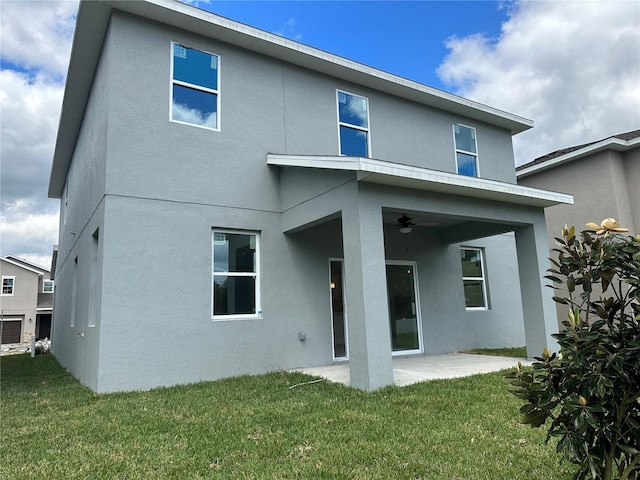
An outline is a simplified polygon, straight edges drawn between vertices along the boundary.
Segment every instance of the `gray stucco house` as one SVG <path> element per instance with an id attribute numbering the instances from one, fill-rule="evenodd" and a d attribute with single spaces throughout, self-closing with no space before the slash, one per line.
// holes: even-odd
<path id="1" fill-rule="evenodd" d="M 553 303 L 542 278 L 548 263 L 544 207 L 571 201 L 571 196 L 517 185 L 511 136 L 533 127 L 531 121 L 170 0 L 81 2 L 48 193 L 61 201 L 60 236 L 56 267 L 53 351 L 62 364 L 95 392 L 140 389 L 282 369 L 323 365 L 349 360 L 352 385 L 369 391 L 392 383 L 392 356 L 437 354 L 475 347 L 526 345 L 531 356 L 554 344 L 551 335 L 557 328 Z"/>

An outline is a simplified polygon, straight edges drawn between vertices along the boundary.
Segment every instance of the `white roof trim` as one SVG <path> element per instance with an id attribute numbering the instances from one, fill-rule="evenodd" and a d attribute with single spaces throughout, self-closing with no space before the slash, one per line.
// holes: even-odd
<path id="1" fill-rule="evenodd" d="M 573 195 L 538 189 L 504 182 L 462 175 L 361 157 L 319 156 L 267 154 L 267 164 L 276 166 L 344 170 L 356 172 L 358 181 L 396 186 L 492 200 L 538 207 L 546 207 L 559 204 L 573 204 Z"/>
<path id="2" fill-rule="evenodd" d="M 87 1 L 83 0 L 80 5 L 72 49 L 48 190 L 50 198 L 60 198 L 79 131 L 112 9 L 122 11 L 234 45 L 349 82 L 468 118 L 507 129 L 513 135 L 532 128 L 533 121 L 390 73 L 269 33 L 174 0 L 105 0 Z"/>
<path id="3" fill-rule="evenodd" d="M 623 151 L 640 146 L 640 136 L 629 140 L 624 140 L 614 137 L 612 137 L 596 143 L 588 145 L 582 148 L 537 164 L 532 165 L 516 172 L 517 177 L 520 178 L 545 170 L 549 169 L 554 167 L 607 149 L 619 151 Z"/>
<path id="4" fill-rule="evenodd" d="M 49 272 L 37 270 L 35 268 L 31 268 L 11 259 L 7 257 L 2 257 L 1 260 L 6 261 L 6 262 L 23 269 L 39 275 L 39 276 L 43 276 L 45 272 L 47 273 Z"/>

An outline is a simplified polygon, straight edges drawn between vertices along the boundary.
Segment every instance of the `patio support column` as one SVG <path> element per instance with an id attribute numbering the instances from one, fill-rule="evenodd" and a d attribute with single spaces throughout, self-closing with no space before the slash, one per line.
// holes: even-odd
<path id="1" fill-rule="evenodd" d="M 386 273 L 382 215 L 381 207 L 364 201 L 359 196 L 355 202 L 342 211 L 343 248 L 344 252 L 346 310 L 348 325 L 348 334 L 350 377 L 351 386 L 369 391 L 393 384 L 393 372 L 386 283 Z"/>
<path id="2" fill-rule="evenodd" d="M 541 356 L 543 350 L 546 346 L 551 352 L 559 350 L 556 340 L 550 335 L 558 331 L 557 315 L 555 305 L 552 299 L 553 290 L 545 286 L 547 282 L 543 277 L 549 265 L 549 254 L 544 215 L 541 211 L 535 223 L 515 230 L 517 252 L 523 311 L 527 353 L 527 357 Z"/>

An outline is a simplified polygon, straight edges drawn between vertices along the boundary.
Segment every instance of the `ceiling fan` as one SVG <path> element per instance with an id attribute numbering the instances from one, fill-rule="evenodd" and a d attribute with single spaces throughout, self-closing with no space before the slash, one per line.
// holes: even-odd
<path id="1" fill-rule="evenodd" d="M 408 217 L 405 212 L 403 215 L 397 219 L 397 227 L 399 232 L 403 234 L 407 234 L 411 232 L 413 228 L 416 224 L 411 221 L 413 217 Z"/>

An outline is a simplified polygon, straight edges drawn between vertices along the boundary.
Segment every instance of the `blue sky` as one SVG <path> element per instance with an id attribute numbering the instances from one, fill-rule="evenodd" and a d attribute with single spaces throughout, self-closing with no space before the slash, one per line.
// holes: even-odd
<path id="1" fill-rule="evenodd" d="M 508 8 L 504 2 L 489 1 L 325 1 L 214 1 L 210 3 L 198 3 L 198 7 L 235 20 L 365 64 L 437 88 L 447 90 L 435 72 L 448 52 L 444 41 L 453 36 L 460 37 L 480 33 L 490 38 L 496 38 L 500 35 L 501 25 L 507 18 Z"/>
<path id="2" fill-rule="evenodd" d="M 533 120 L 536 127 L 513 137 L 515 164 L 521 164 L 561 148 L 582 144 L 640 128 L 640 4 L 637 0 L 487 1 L 230 1 L 184 0 L 189 3 L 240 22 L 379 69 Z M 0 138 L 0 255 L 14 254 L 44 266 L 49 265 L 52 245 L 58 242 L 59 201 L 47 198 L 47 189 L 78 5 L 77 0 L 0 0 L 0 108 L 2 115 Z"/>

